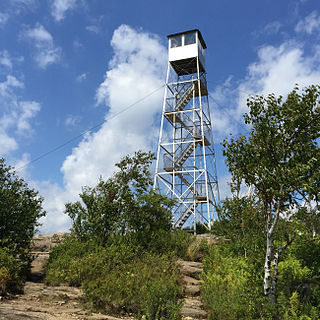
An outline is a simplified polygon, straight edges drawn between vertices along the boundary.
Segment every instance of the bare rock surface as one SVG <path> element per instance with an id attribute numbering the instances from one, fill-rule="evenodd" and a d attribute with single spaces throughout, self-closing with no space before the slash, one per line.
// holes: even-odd
<path id="1" fill-rule="evenodd" d="M 207 319 L 207 313 L 204 309 L 200 296 L 200 280 L 202 269 L 202 263 L 200 262 L 184 261 L 180 260 L 177 262 L 181 272 L 183 276 L 183 283 L 185 296 L 183 306 L 181 311 L 182 319 L 185 320 L 203 319 Z"/>
<path id="2" fill-rule="evenodd" d="M 32 281 L 26 283 L 23 294 L 14 296 L 10 299 L 4 299 L 0 301 L 0 320 L 106 320 L 133 319 L 131 318 L 118 318 L 91 312 L 83 309 L 80 300 L 82 293 L 79 288 L 64 286 L 48 286 L 41 282 L 43 278 L 45 265 L 48 259 L 50 250 L 58 243 L 60 242 L 64 234 L 60 233 L 56 235 L 40 235 L 35 237 L 32 244 L 32 254 L 35 259 L 32 265 Z"/>

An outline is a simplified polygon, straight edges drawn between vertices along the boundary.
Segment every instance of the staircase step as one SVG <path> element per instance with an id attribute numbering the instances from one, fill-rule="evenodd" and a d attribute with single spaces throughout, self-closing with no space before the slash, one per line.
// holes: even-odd
<path id="1" fill-rule="evenodd" d="M 185 286 L 185 291 L 186 295 L 193 296 L 199 296 L 200 294 L 200 285 L 191 285 L 189 284 Z"/>
<path id="2" fill-rule="evenodd" d="M 207 319 L 207 312 L 201 309 L 195 308 L 190 308 L 183 306 L 181 311 L 181 315 L 185 318 L 182 318 L 186 320 L 197 319 Z"/>
<path id="3" fill-rule="evenodd" d="M 198 285 L 200 284 L 200 280 L 194 278 L 187 275 L 184 275 L 183 278 L 183 283 L 193 285 Z"/>
<path id="4" fill-rule="evenodd" d="M 182 274 L 194 278 L 198 280 L 200 280 L 200 276 L 202 271 L 202 263 L 197 262 L 183 261 L 179 260 L 177 263 L 180 265 L 180 269 Z"/>

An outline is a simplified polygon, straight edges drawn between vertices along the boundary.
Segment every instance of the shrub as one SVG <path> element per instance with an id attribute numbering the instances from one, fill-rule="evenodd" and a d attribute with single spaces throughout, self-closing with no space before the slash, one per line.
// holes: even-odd
<path id="1" fill-rule="evenodd" d="M 180 277 L 177 269 L 168 256 L 156 256 L 153 254 L 145 254 L 141 257 L 131 260 L 131 263 L 115 261 L 110 260 L 108 255 L 93 255 L 89 257 L 91 266 L 87 271 L 87 277 L 83 283 L 84 298 L 89 306 L 96 310 L 107 312 L 126 313 L 132 313 L 138 316 L 144 315 L 149 319 L 177 319 L 180 311 L 178 300 L 182 292 L 179 285 Z"/>
<path id="2" fill-rule="evenodd" d="M 176 266 L 172 261 L 172 255 L 148 253 L 134 243 L 130 237 L 123 237 L 119 236 L 109 240 L 105 248 L 91 242 L 80 242 L 75 238 L 69 238 L 62 244 L 56 246 L 51 253 L 46 270 L 46 281 L 51 284 L 65 283 L 71 285 L 81 285 L 84 293 L 83 300 L 88 307 L 97 311 L 113 313 L 132 313 L 138 316 L 144 315 L 149 319 L 178 319 L 181 306 L 178 302 L 182 292 L 180 285 L 180 275 Z"/>
<path id="3" fill-rule="evenodd" d="M 152 252 L 158 254 L 165 254 L 170 252 L 175 256 L 182 259 L 187 259 L 187 251 L 189 246 L 194 242 L 195 238 L 194 236 L 186 232 L 179 230 L 170 231 L 160 230 L 156 231 L 158 232 L 153 232 L 149 237 L 149 242 L 143 244 L 143 249 L 148 252 Z M 135 241 L 136 245 L 142 245 L 140 241 Z"/>
<path id="4" fill-rule="evenodd" d="M 64 238 L 64 242 L 54 247 L 50 253 L 49 259 L 46 268 L 46 276 L 45 281 L 49 284 L 54 285 L 63 284 L 67 284 L 73 286 L 81 286 L 82 280 L 83 279 L 82 272 L 82 259 L 89 253 L 95 249 L 95 245 L 91 242 L 82 242 L 78 241 L 74 236 L 68 236 Z"/>
<path id="5" fill-rule="evenodd" d="M 202 261 L 203 259 L 206 255 L 208 253 L 209 247 L 208 241 L 204 239 L 196 239 L 188 246 L 187 251 L 187 256 L 188 260 L 195 261 Z"/>
<path id="6" fill-rule="evenodd" d="M 224 251 L 223 244 L 218 247 L 209 247 L 208 254 L 203 260 L 204 266 L 202 291 L 201 292 L 205 306 L 208 309 L 209 319 L 221 320 L 226 319 L 230 320 L 235 319 L 272 319 L 268 315 L 271 311 L 266 309 L 267 303 L 263 295 L 261 288 L 262 277 L 244 257 L 234 256 L 230 255 L 230 252 Z"/>
<path id="7" fill-rule="evenodd" d="M 12 255 L 8 249 L 0 248 L 0 295 L 2 296 L 8 293 L 12 293 L 19 292 L 22 290 L 26 275 L 25 270 L 26 262 L 20 261 L 16 259 L 14 255 Z"/>

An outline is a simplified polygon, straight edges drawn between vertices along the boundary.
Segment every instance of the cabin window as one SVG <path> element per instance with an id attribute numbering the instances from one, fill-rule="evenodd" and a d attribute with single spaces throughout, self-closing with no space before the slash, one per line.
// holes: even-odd
<path id="1" fill-rule="evenodd" d="M 179 47 L 182 46 L 182 35 L 178 35 L 171 38 L 171 48 Z"/>
<path id="2" fill-rule="evenodd" d="M 188 45 L 196 43 L 196 36 L 195 32 L 191 32 L 193 33 L 186 33 L 184 37 L 185 37 L 184 42 L 185 45 Z"/>

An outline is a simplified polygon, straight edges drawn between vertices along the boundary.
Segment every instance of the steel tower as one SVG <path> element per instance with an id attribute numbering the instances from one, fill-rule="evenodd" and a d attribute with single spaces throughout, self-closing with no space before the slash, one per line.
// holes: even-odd
<path id="1" fill-rule="evenodd" d="M 205 67 L 205 53 L 206 45 L 199 30 L 192 30 L 181 33 L 172 34 L 168 36 L 169 44 L 169 57 L 164 100 L 156 164 L 156 169 L 153 188 L 177 201 L 173 211 L 173 226 L 179 229 L 185 226 L 196 228 L 196 223 L 200 223 L 209 229 L 215 214 L 216 202 L 219 201 L 219 192 L 212 132 Z"/>

